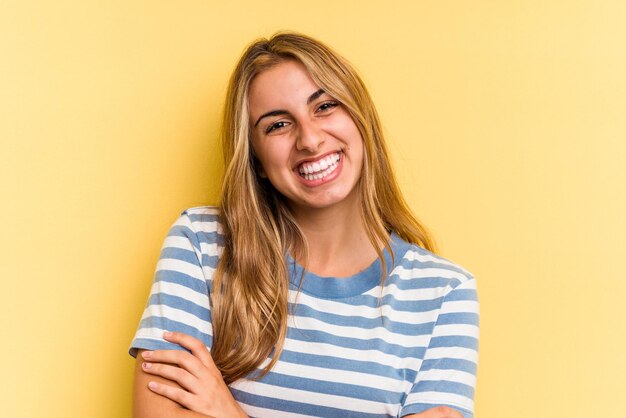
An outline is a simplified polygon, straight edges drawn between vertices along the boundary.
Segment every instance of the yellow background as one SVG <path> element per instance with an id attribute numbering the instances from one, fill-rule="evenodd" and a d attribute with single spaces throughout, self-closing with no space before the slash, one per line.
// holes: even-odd
<path id="1" fill-rule="evenodd" d="M 359 67 L 379 107 L 401 183 L 413 209 L 436 234 L 443 255 L 469 268 L 478 278 L 481 307 L 481 348 L 476 403 L 477 418 L 594 417 L 626 417 L 623 394 L 626 371 L 626 282 L 624 272 L 626 252 L 626 11 L 625 1 L 383 1 L 379 2 L 217 1 L 13 1 L 0 1 L 0 111 L 1 275 L 0 414 L 6 417 L 129 417 L 132 362 L 126 351 L 142 311 L 164 234 L 183 208 L 216 202 L 221 165 L 216 135 L 227 76 L 247 42 L 280 29 L 300 30 L 328 42 Z"/>

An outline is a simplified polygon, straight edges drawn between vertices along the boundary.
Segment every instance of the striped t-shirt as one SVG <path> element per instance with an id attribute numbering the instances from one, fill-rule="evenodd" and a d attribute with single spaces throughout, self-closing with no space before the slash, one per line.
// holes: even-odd
<path id="1" fill-rule="evenodd" d="M 242 379 L 230 385 L 232 394 L 249 416 L 275 418 L 300 417 L 399 417 L 441 405 L 449 406 L 463 413 L 465 418 L 472 417 L 478 346 L 478 303 L 474 278 L 462 268 L 392 234 L 391 243 L 396 262 L 385 252 L 389 273 L 381 290 L 380 260 L 354 276 L 346 278 L 321 277 L 305 271 L 287 256 L 291 279 L 289 297 L 291 306 L 287 334 L 282 354 L 273 369 L 258 381 Z M 186 210 L 174 224 L 164 242 L 149 299 L 129 352 L 135 357 L 137 349 L 157 350 L 181 348 L 162 339 L 163 331 L 182 332 L 201 339 L 209 349 L 213 343 L 209 294 L 212 288 L 212 278 L 224 245 L 216 207 L 198 207 Z"/>

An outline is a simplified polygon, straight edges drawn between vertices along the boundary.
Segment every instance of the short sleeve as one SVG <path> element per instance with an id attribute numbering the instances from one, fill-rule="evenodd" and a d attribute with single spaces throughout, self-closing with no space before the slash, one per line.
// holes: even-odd
<path id="1" fill-rule="evenodd" d="M 179 346 L 166 341 L 162 338 L 164 331 L 180 332 L 190 335 L 204 342 L 208 348 L 212 344 L 212 332 L 209 293 L 212 273 L 217 263 L 217 258 L 203 252 L 203 249 L 216 247 L 217 222 L 211 222 L 211 214 L 195 214 L 185 211 L 171 227 L 163 244 L 147 303 L 130 348 L 129 353 L 135 358 L 139 349 L 155 350 L 160 349 L 184 349 Z M 197 232 L 194 227 L 201 227 L 204 231 Z"/>
<path id="2" fill-rule="evenodd" d="M 478 355 L 479 311 L 475 279 L 470 277 L 450 291 L 445 297 L 435 324 L 430 342 L 415 381 L 403 404 L 400 416 L 418 413 L 437 406 L 448 406 L 461 412 L 465 418 L 473 418 L 476 375 Z"/>

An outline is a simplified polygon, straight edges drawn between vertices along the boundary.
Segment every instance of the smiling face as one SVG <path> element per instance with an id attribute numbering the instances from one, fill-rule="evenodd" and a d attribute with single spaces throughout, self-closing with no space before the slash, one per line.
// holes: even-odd
<path id="1" fill-rule="evenodd" d="M 351 116 L 342 105 L 317 85 L 302 64 L 292 59 L 280 63 L 257 75 L 250 84 L 249 98 L 250 127 L 252 135 L 252 146 L 262 169 L 262 175 L 266 176 L 275 188 L 288 199 L 294 211 L 344 206 L 353 210 L 358 203 L 357 184 L 361 175 L 364 156 L 363 140 Z"/>

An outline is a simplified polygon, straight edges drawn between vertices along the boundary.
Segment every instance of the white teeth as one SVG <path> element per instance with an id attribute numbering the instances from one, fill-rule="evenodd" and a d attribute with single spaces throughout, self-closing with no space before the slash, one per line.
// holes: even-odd
<path id="1" fill-rule="evenodd" d="M 315 174 L 303 173 L 301 174 L 305 179 L 310 181 L 314 180 L 318 180 L 323 178 L 327 176 L 333 172 L 338 166 L 338 161 L 334 161 L 326 170 L 321 171 L 323 172 L 313 173 Z"/>
<path id="2" fill-rule="evenodd" d="M 315 162 L 311 163 L 304 163 L 300 166 L 298 170 L 302 175 L 315 174 L 324 174 L 320 172 L 323 172 L 327 170 L 338 162 L 340 158 L 340 153 L 335 153 L 328 156 Z"/>

